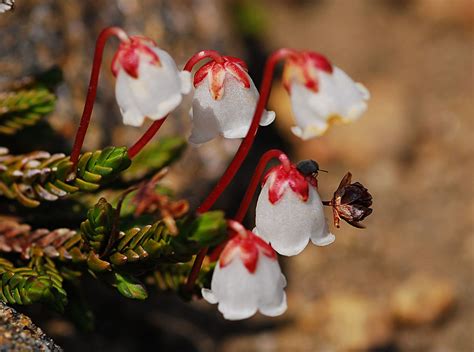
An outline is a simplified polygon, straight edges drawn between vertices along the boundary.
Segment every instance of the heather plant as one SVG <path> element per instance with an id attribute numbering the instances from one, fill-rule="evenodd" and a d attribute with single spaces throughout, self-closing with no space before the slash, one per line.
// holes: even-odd
<path id="1" fill-rule="evenodd" d="M 241 59 L 206 49 L 194 54 L 180 70 L 171 56 L 148 37 L 128 35 L 122 28 L 110 27 L 101 32 L 97 41 L 87 98 L 70 154 L 33 150 L 19 155 L 9 151 L 18 142 L 15 138 L 23 129 L 36 130 L 35 140 L 45 138 L 43 117 L 53 110 L 56 99 L 53 88 L 58 81 L 58 70 L 12 82 L 0 96 L 0 258 L 0 300 L 12 305 L 45 304 L 61 313 L 67 306 L 77 305 L 83 278 L 88 275 L 114 288 L 126 298 L 146 300 L 150 288 L 174 292 L 186 300 L 203 298 L 217 307 L 226 319 L 235 320 L 248 318 L 258 312 L 271 317 L 283 314 L 287 307 L 285 291 L 286 281 L 278 263 L 278 255 L 295 256 L 311 242 L 318 246 L 328 246 L 337 239 L 331 232 L 324 214 L 324 206 L 331 207 L 336 229 L 342 219 L 356 227 L 363 227 L 361 221 L 371 213 L 372 196 L 361 183 L 351 183 L 351 173 L 345 175 L 331 200 L 322 201 L 318 192 L 318 173 L 322 171 L 316 161 L 306 160 L 295 163 L 282 151 L 271 148 L 262 156 L 236 214 L 226 214 L 212 206 L 231 182 L 250 151 L 259 127 L 272 123 L 279 113 L 266 110 L 276 65 L 284 64 L 283 82 L 290 96 L 296 124 L 291 130 L 303 140 L 320 136 L 333 124 L 351 122 L 361 117 L 367 107 L 368 91 L 319 53 L 284 48 L 276 51 L 267 59 L 259 92 L 248 73 L 246 63 Z M 186 136 L 153 139 L 172 112 L 187 100 L 192 101 L 190 109 L 191 134 L 188 141 L 194 148 L 217 137 L 242 139 L 239 149 L 215 187 L 196 209 L 191 209 L 187 200 L 178 198 L 160 182 L 186 147 Z M 116 79 L 115 90 L 117 102 L 125 125 L 140 126 L 148 119 L 153 121 L 147 131 L 131 147 L 111 146 L 101 150 L 83 151 L 82 147 L 91 119 L 105 44 L 113 36 L 120 42 L 110 66 Z M 261 188 L 256 207 L 255 229 L 250 230 L 241 225 L 260 183 Z M 59 224 L 57 228 L 37 228 L 27 219 L 44 216 Z M 268 164 L 275 158 L 279 163 L 265 173 Z"/>

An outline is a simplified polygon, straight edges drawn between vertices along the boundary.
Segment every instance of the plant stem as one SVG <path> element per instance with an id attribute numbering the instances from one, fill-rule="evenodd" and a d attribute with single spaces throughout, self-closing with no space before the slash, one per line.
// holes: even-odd
<path id="1" fill-rule="evenodd" d="M 260 87 L 260 95 L 249 129 L 236 154 L 219 181 L 211 192 L 198 208 L 197 213 L 203 213 L 209 210 L 218 198 L 230 183 L 246 157 L 254 141 L 258 128 L 261 119 L 270 94 L 274 70 L 277 63 L 281 60 L 285 59 L 290 56 L 297 53 L 293 49 L 282 48 L 272 53 L 266 62 L 262 81 Z M 202 263 L 208 251 L 208 246 L 200 251 L 195 260 L 186 284 L 186 289 L 191 290 L 202 266 Z M 193 58 L 186 64 L 185 69 L 193 66 L 196 63 L 192 63 Z"/>
<path id="2" fill-rule="evenodd" d="M 198 214 L 208 211 L 232 180 L 238 170 L 248 154 L 256 135 L 261 118 L 268 100 L 271 89 L 271 85 L 275 66 L 281 60 L 286 58 L 291 55 L 295 54 L 294 50 L 282 48 L 276 51 L 268 58 L 265 67 L 262 82 L 260 88 L 260 96 L 247 134 L 230 164 L 212 191 L 197 209 Z"/>
<path id="3" fill-rule="evenodd" d="M 242 200 L 239 208 L 234 218 L 236 222 L 241 223 L 246 213 L 254 195 L 258 185 L 259 185 L 261 178 L 269 162 L 274 158 L 279 158 L 283 157 L 287 160 L 286 155 L 280 150 L 276 149 L 272 149 L 264 153 L 260 159 L 244 196 Z M 210 258 L 212 262 L 218 259 L 225 246 L 232 237 L 230 235 L 227 239 L 220 244 L 210 253 Z"/>
<path id="4" fill-rule="evenodd" d="M 147 130 L 135 144 L 131 146 L 128 150 L 128 155 L 130 159 L 133 159 L 144 147 L 153 137 L 158 131 L 167 118 L 169 116 L 165 116 L 165 117 L 159 120 L 154 121 Z"/>
<path id="5" fill-rule="evenodd" d="M 200 61 L 207 58 L 210 58 L 219 63 L 223 63 L 223 59 L 219 52 L 212 50 L 204 50 L 197 53 L 190 58 L 185 65 L 184 70 L 191 72 L 194 66 Z"/>
<path id="6" fill-rule="evenodd" d="M 245 194 L 243 198 L 239 208 L 234 218 L 237 222 L 242 222 L 254 195 L 258 185 L 269 161 L 274 158 L 279 158 L 285 154 L 281 150 L 275 149 L 271 149 L 263 154 L 259 161 Z"/>
<path id="7" fill-rule="evenodd" d="M 73 164 L 73 169 L 75 168 L 78 160 L 85 137 L 90 121 L 91 116 L 96 96 L 98 81 L 104 48 L 107 41 L 111 36 L 116 36 L 120 41 L 125 42 L 129 41 L 128 36 L 124 30 L 118 27 L 109 27 L 102 30 L 97 39 L 90 79 L 87 96 L 79 126 L 77 131 L 71 155 L 71 160 Z"/>

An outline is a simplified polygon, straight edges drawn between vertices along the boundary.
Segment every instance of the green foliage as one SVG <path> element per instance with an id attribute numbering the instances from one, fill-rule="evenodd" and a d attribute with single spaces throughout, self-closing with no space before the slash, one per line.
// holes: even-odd
<path id="1" fill-rule="evenodd" d="M 211 246 L 219 243 L 223 240 L 218 234 L 226 233 L 226 229 L 227 225 L 224 219 L 224 214 L 219 211 L 213 211 L 211 212 L 205 213 L 198 217 L 195 221 L 187 230 L 189 234 L 188 238 L 197 242 L 202 246 Z"/>
<path id="2" fill-rule="evenodd" d="M 76 170 L 73 170 L 73 164 L 68 157 L 63 154 L 51 154 L 40 151 L 22 155 L 9 155 L 5 149 L 0 149 L 0 195 L 16 200 L 26 207 L 36 207 L 40 205 L 40 200 L 53 201 L 79 191 L 90 192 L 98 190 L 100 186 L 107 182 L 129 166 L 131 162 L 128 157 L 126 147 L 109 147 L 102 150 L 84 153 L 79 159 Z"/>
<path id="3" fill-rule="evenodd" d="M 92 248 L 97 252 L 100 252 L 105 248 L 107 236 L 111 233 L 113 224 L 113 207 L 102 197 L 95 206 L 88 211 L 87 216 L 87 220 L 81 223 L 80 229 L 85 241 L 87 241 Z"/>
<path id="4" fill-rule="evenodd" d="M 180 157 L 186 148 L 186 140 L 180 137 L 165 137 L 159 141 L 148 145 L 142 152 L 135 157 L 132 164 L 127 171 L 127 173 L 121 176 L 127 182 L 140 180 L 155 173 L 161 169 L 169 165 Z"/>
<path id="5" fill-rule="evenodd" d="M 120 293 L 124 296 L 131 299 L 144 300 L 149 296 L 145 287 L 140 281 L 133 277 L 125 274 L 121 274 L 116 272 L 114 275 L 114 281 L 113 286 L 115 286 Z"/>
<path id="6" fill-rule="evenodd" d="M 114 215 L 115 209 L 102 198 L 95 207 L 88 214 L 88 219 L 81 224 L 81 234 L 85 229 L 88 233 L 83 238 L 88 247 L 103 249 L 103 245 L 96 247 L 96 239 L 100 237 L 102 242 L 106 241 L 109 248 L 102 254 L 94 250 L 83 254 L 90 270 L 94 272 L 100 272 L 118 270 L 124 272 L 137 273 L 153 268 L 159 263 L 168 263 L 187 262 L 202 248 L 211 243 L 220 243 L 226 235 L 226 222 L 223 213 L 219 211 L 207 212 L 192 219 L 188 217 L 177 222 L 178 234 L 173 235 L 162 219 L 152 224 L 142 227 L 133 227 L 125 231 L 121 231 L 116 234 L 112 233 L 112 226 L 109 221 Z M 82 251 L 85 246 L 81 245 L 80 250 Z M 95 226 L 90 226 L 91 222 Z"/>
<path id="7" fill-rule="evenodd" d="M 58 311 L 62 311 L 67 302 L 66 293 L 62 287 L 63 279 L 57 270 L 53 261 L 46 257 L 34 257 L 27 266 L 15 268 L 12 263 L 4 259 L 0 258 L 0 274 L 1 278 L 0 289 L 0 299 L 6 303 L 23 305 L 38 302 L 43 302 L 48 304 Z"/>
<path id="8" fill-rule="evenodd" d="M 63 280 L 74 282 L 87 272 L 117 288 L 118 292 L 128 298 L 141 300 L 147 298 L 147 290 L 139 278 L 147 274 L 153 274 L 159 287 L 167 290 L 171 289 L 179 292 L 190 269 L 190 261 L 203 247 L 223 241 L 226 235 L 226 221 L 222 212 L 218 211 L 209 212 L 193 217 L 189 216 L 177 222 L 178 234 L 173 236 L 162 219 L 143 227 L 134 227 L 125 231 L 119 231 L 117 211 L 102 197 L 95 206 L 88 211 L 87 219 L 83 221 L 78 233 L 66 229 L 51 231 L 44 230 L 40 233 L 23 228 L 21 224 L 12 223 L 8 226 L 0 226 L 0 239 L 4 236 L 10 237 L 12 233 L 21 233 L 14 237 L 14 241 L 0 243 L 0 250 L 8 245 L 23 244 L 28 252 L 21 251 L 24 258 L 31 258 L 29 262 L 19 267 L 14 267 L 12 263 L 0 258 L 0 273 L 2 280 L 0 284 L 0 299 L 10 304 L 30 304 L 36 302 L 46 302 L 61 311 L 67 301 L 67 294 L 63 287 Z"/>
<path id="9" fill-rule="evenodd" d="M 107 284 L 128 299 L 145 300 L 148 296 L 147 285 L 152 285 L 163 291 L 171 291 L 187 299 L 209 283 L 213 266 L 206 263 L 200 272 L 193 288 L 184 288 L 195 257 L 201 249 L 221 243 L 227 237 L 227 225 L 223 212 L 215 211 L 197 215 L 189 211 L 187 200 L 175 200 L 171 191 L 158 183 L 166 174 L 165 168 L 181 157 L 186 147 L 185 139 L 178 137 L 163 138 L 149 145 L 131 161 L 126 147 L 112 147 L 82 154 L 75 167 L 67 155 L 60 153 L 55 154 L 44 151 L 33 151 L 38 145 L 49 150 L 60 150 L 68 145 L 69 141 L 50 137 L 57 134 L 41 118 L 53 110 L 56 98 L 51 90 L 61 79 L 61 71 L 54 68 L 44 73 L 21 79 L 1 88 L 6 93 L 0 93 L 0 136 L 4 145 L 18 152 L 12 155 L 6 147 L 0 147 L 0 213 L 0 239 L 0 300 L 8 304 L 27 305 L 37 303 L 47 304 L 56 311 L 63 312 L 84 329 L 89 330 L 93 328 L 93 316 L 81 292 L 82 280 L 88 276 Z M 44 125 L 48 127 L 48 133 L 40 132 Z M 36 145 L 45 135 L 47 140 Z M 106 199 L 119 199 L 111 204 Z M 54 229 L 35 228 L 47 226 Z"/>
<path id="10" fill-rule="evenodd" d="M 33 126 L 44 116 L 53 111 L 56 99 L 55 96 L 46 89 L 40 88 L 41 89 L 23 90 L 0 94 L 0 135 L 13 135 L 24 128 L 29 126 Z"/>
<path id="11" fill-rule="evenodd" d="M 192 262 L 187 263 L 165 264 L 159 266 L 153 273 L 153 277 L 156 287 L 161 291 L 171 291 L 180 294 L 183 298 L 190 299 L 192 293 L 199 292 L 201 288 L 210 286 L 211 276 L 214 265 L 204 265 L 201 270 L 195 283 L 195 286 L 191 292 L 184 290 L 184 287 L 187 281 L 188 275 L 192 267 Z"/>

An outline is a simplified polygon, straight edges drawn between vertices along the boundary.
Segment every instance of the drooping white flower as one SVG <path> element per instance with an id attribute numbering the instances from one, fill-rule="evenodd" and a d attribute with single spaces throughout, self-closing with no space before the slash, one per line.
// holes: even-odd
<path id="1" fill-rule="evenodd" d="M 112 72 L 117 77 L 116 88 L 116 98 L 123 117 L 124 124 L 135 126 L 141 126 L 146 116 L 152 120 L 158 120 L 163 118 L 181 103 L 183 94 L 189 93 L 191 89 L 191 80 L 190 73 L 186 71 L 178 71 L 176 64 L 168 53 L 158 48 L 150 39 L 142 37 L 130 37 L 130 42 L 122 42 L 112 61 Z"/>
<path id="2" fill-rule="evenodd" d="M 306 246 L 310 239 L 316 245 L 321 246 L 330 245 L 336 238 L 330 232 L 324 215 L 322 202 L 317 191 L 317 180 L 310 174 L 304 174 L 283 155 L 280 159 L 282 164 L 271 169 L 264 179 L 263 186 L 258 198 L 256 209 L 256 227 L 259 235 L 265 240 L 280 254 L 290 256 L 300 253 Z"/>
<path id="3" fill-rule="evenodd" d="M 281 271 L 275 251 L 265 242 L 255 234 L 243 228 L 240 224 L 234 222 L 233 226 L 237 233 L 226 245 L 214 270 L 210 289 L 202 288 L 202 294 L 204 299 L 212 304 L 218 303 L 218 310 L 229 320 L 239 320 L 249 318 L 258 311 L 264 315 L 274 317 L 282 314 L 287 310 L 286 295 L 283 289 L 286 285 L 286 280 Z"/>
<path id="4" fill-rule="evenodd" d="M 0 13 L 3 13 L 12 10 L 15 6 L 15 1 L 13 0 L 2 0 L 0 3 Z"/>
<path id="5" fill-rule="evenodd" d="M 283 78 L 285 87 L 290 95 L 293 112 L 295 116 L 296 124 L 292 129 L 293 133 L 303 139 L 307 139 L 322 135 L 332 123 L 339 121 L 348 123 L 358 119 L 367 110 L 367 101 L 370 95 L 367 89 L 360 83 L 356 83 L 344 72 L 339 68 L 333 65 L 322 55 L 312 52 L 303 52 L 293 55 L 286 61 Z"/>
<path id="6" fill-rule="evenodd" d="M 192 144 L 202 144 L 222 134 L 226 138 L 243 138 L 248 132 L 259 96 L 257 89 L 247 72 L 245 63 L 241 59 L 223 56 L 221 62 L 211 61 L 199 69 L 194 76 L 194 83 L 195 89 L 190 117 L 192 121 L 192 131 L 189 140 Z M 265 111 L 259 125 L 266 126 L 275 120 L 275 113 L 271 111 Z"/>

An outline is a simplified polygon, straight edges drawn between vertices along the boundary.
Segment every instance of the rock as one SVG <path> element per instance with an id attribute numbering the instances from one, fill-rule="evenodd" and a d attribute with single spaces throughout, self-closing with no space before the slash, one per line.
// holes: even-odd
<path id="1" fill-rule="evenodd" d="M 321 335 L 325 339 L 331 341 L 331 345 L 337 350 L 346 351 L 359 351 L 388 346 L 393 342 L 393 326 L 390 316 L 390 312 L 383 306 L 370 300 L 366 297 L 343 293 L 332 295 L 317 301 L 305 309 L 299 321 L 300 328 L 308 333 Z"/>
<path id="2" fill-rule="evenodd" d="M 58 346 L 48 337 L 43 333 L 41 329 L 35 326 L 29 318 L 0 302 L 0 352 L 29 351 L 36 351 L 59 352 L 63 350 Z"/>
<path id="3" fill-rule="evenodd" d="M 419 274 L 410 278 L 395 290 L 391 298 L 391 305 L 394 318 L 399 324 L 406 325 L 421 325 L 435 323 L 445 318 L 447 313 L 451 311 L 456 302 L 455 291 L 451 283 L 445 280 L 432 278 L 424 275 Z"/>

